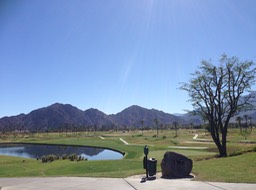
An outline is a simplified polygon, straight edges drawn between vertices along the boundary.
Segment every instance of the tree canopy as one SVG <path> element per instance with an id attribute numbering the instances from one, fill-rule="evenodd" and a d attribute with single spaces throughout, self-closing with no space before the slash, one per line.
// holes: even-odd
<path id="1" fill-rule="evenodd" d="M 226 55 L 222 55 L 218 65 L 214 64 L 210 61 L 202 61 L 200 67 L 192 75 L 192 77 L 188 83 L 182 83 L 180 89 L 187 91 L 190 97 L 189 101 L 190 101 L 194 109 L 193 112 L 200 115 L 208 121 L 212 137 L 219 150 L 220 156 L 227 156 L 226 143 L 227 130 L 230 119 L 241 111 L 252 109 L 251 98 L 252 87 L 255 83 L 255 79 L 256 69 L 253 61 L 241 61 L 236 57 L 227 57 Z"/>

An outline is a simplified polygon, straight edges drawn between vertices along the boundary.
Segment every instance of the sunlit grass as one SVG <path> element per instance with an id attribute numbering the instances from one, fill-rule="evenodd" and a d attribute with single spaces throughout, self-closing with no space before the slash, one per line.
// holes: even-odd
<path id="1" fill-rule="evenodd" d="M 142 173 L 143 169 L 140 161 L 130 160 L 126 160 L 106 161 L 87 161 L 73 162 L 66 160 L 62 160 L 56 161 L 49 163 L 42 163 L 39 161 L 32 159 L 23 159 L 14 157 L 0 156 L 0 162 L 1 166 L 0 175 L 2 177 L 15 177 L 32 176 L 30 177 L 39 176 L 84 176 L 107 177 L 122 177 Z"/>
<path id="2" fill-rule="evenodd" d="M 87 161 L 73 162 L 66 160 L 56 161 L 44 164 L 37 160 L 33 159 L 27 159 L 3 156 L 0 156 L 0 177 L 42 176 L 80 176 L 103 177 L 126 177 L 132 175 L 140 174 L 145 172 L 142 167 L 143 153 L 143 146 L 149 145 L 149 157 L 153 157 L 158 160 L 157 169 L 160 173 L 161 169 L 160 165 L 165 151 L 173 151 L 184 155 L 194 160 L 194 167 L 192 172 L 197 174 L 197 180 L 243 182 L 247 179 L 238 176 L 248 174 L 253 175 L 251 170 L 256 170 L 251 164 L 255 165 L 254 160 L 251 160 L 255 153 L 249 153 L 245 155 L 222 159 L 216 159 L 204 160 L 205 157 L 212 157 L 218 153 L 217 149 L 214 143 L 194 140 L 193 137 L 198 133 L 198 138 L 211 140 L 210 135 L 203 130 L 179 130 L 177 137 L 175 130 L 159 130 L 159 134 L 154 130 L 141 131 L 136 131 L 122 132 L 118 131 L 104 132 L 90 132 L 68 133 L 30 134 L 14 136 L 12 135 L 1 135 L 0 142 L 19 142 L 42 143 L 58 144 L 77 145 L 105 147 L 117 150 L 125 153 L 125 157 L 121 160 L 109 161 Z M 244 149 L 251 149 L 255 144 L 236 143 L 242 139 L 238 129 L 232 129 L 228 135 L 228 152 L 232 153 L 240 151 Z M 231 165 L 228 163 L 237 161 L 237 165 L 234 169 L 230 169 Z M 253 141 L 256 136 L 254 130 L 249 139 Z M 214 170 L 230 170 L 227 175 L 220 171 Z M 126 146 L 120 139 L 121 138 L 130 143 Z M 237 178 L 231 179 L 232 173 L 237 173 Z M 240 166 L 249 168 L 249 171 L 239 169 Z M 256 177 L 253 179 L 248 179 L 248 182 L 256 182 Z M 179 146 L 183 146 L 183 149 L 179 149 Z M 200 149 L 201 146 L 205 149 Z M 216 175 L 211 172 L 214 171 Z"/>
<path id="3" fill-rule="evenodd" d="M 229 182 L 240 182 L 255 183 L 256 181 L 256 172 L 255 174 L 256 168 L 256 154 L 255 152 L 253 153 L 248 153 L 238 156 L 229 157 L 225 158 L 217 158 L 209 160 L 206 160 L 198 162 L 194 162 L 194 166 L 193 171 L 196 175 L 196 180 L 208 181 Z"/>

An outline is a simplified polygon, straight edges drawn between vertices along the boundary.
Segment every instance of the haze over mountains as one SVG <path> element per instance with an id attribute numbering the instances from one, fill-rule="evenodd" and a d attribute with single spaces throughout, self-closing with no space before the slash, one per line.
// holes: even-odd
<path id="1" fill-rule="evenodd" d="M 135 105 L 127 108 L 120 112 L 116 114 L 108 115 L 98 110 L 93 108 L 83 111 L 69 104 L 65 104 L 55 103 L 55 104 L 42 108 L 32 111 L 28 114 L 22 114 L 15 116 L 8 117 L 4 117 L 0 119 L 0 130 L 5 128 L 14 129 L 12 128 L 18 129 L 22 128 L 24 130 L 34 131 L 43 130 L 55 130 L 62 126 L 68 125 L 79 126 L 96 126 L 99 128 L 104 127 L 112 127 L 116 126 L 129 127 L 140 127 L 143 119 L 143 126 L 155 126 L 154 119 L 157 118 L 161 124 L 172 124 L 173 122 L 177 122 L 180 124 L 185 124 L 189 123 L 188 117 L 182 116 L 177 116 L 170 114 L 154 109 L 148 109 L 140 107 Z M 194 117 L 194 122 L 198 124 L 200 121 L 199 119 Z"/>

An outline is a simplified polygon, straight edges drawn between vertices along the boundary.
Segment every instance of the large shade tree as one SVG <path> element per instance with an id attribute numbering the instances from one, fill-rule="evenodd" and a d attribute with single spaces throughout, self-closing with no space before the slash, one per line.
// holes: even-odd
<path id="1" fill-rule="evenodd" d="M 226 147 L 228 127 L 231 118 L 244 110 L 252 109 L 251 98 L 252 87 L 255 83 L 255 79 L 256 69 L 253 61 L 241 61 L 236 57 L 227 57 L 226 55 L 222 55 L 218 65 L 214 64 L 210 61 L 202 61 L 198 69 L 192 75 L 192 77 L 188 83 L 182 83 L 180 88 L 188 92 L 190 98 L 189 101 L 191 102 L 194 109 L 193 113 L 200 115 L 208 121 L 211 135 L 213 140 L 218 148 L 220 157 L 223 157 L 227 156 L 227 147 Z"/>

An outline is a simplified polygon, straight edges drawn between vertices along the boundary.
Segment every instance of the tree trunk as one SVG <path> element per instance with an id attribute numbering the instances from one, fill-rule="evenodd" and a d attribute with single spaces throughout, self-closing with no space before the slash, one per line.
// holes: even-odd
<path id="1" fill-rule="evenodd" d="M 217 147 L 219 151 L 219 156 L 222 157 L 226 157 L 227 155 L 226 143 L 226 139 L 227 131 L 226 130 L 222 132 L 222 139 L 219 138 L 219 131 L 218 131 L 216 126 L 214 124 L 210 126 L 211 128 L 211 135 L 213 140 Z"/>
<path id="2" fill-rule="evenodd" d="M 226 157 L 227 156 L 226 141 L 224 143 L 222 139 L 222 144 L 216 139 L 213 138 L 216 145 L 219 151 L 219 156 L 222 157 Z"/>
<path id="3" fill-rule="evenodd" d="M 222 133 L 222 149 L 220 153 L 220 157 L 227 157 L 227 150 L 226 143 L 227 131 L 225 128 L 224 131 Z"/>
<path id="4" fill-rule="evenodd" d="M 227 157 L 227 155 L 226 144 L 224 145 L 222 145 L 218 147 L 219 151 L 219 156 L 222 157 Z"/>

